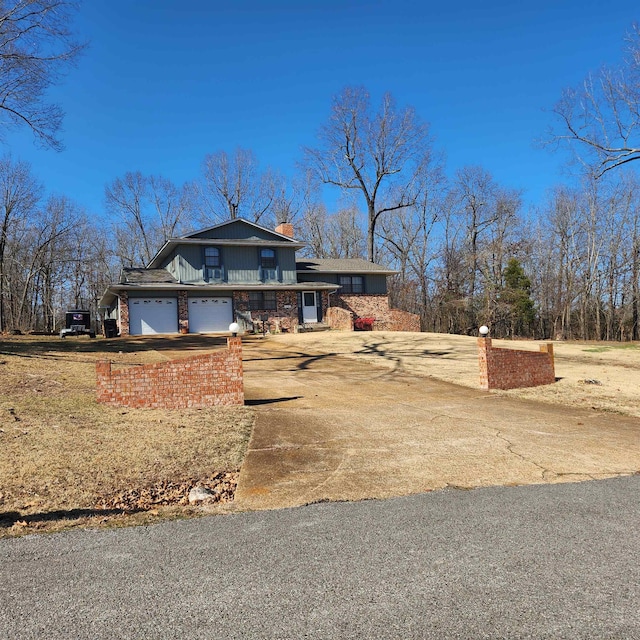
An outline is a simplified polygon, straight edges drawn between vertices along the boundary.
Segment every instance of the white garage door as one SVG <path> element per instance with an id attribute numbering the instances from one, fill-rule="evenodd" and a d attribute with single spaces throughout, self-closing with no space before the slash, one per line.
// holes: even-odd
<path id="1" fill-rule="evenodd" d="M 233 322 L 232 301 L 231 297 L 199 297 L 195 298 L 189 298 L 189 333 L 196 333 L 221 332 L 228 331 L 229 323 Z"/>
<path id="2" fill-rule="evenodd" d="M 177 298 L 129 298 L 129 312 L 130 334 L 135 335 L 178 333 L 178 323 Z"/>

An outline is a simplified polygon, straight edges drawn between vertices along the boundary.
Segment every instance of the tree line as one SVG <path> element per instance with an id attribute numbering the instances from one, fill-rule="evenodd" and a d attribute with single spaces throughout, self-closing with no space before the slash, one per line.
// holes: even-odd
<path id="1" fill-rule="evenodd" d="M 280 221 L 293 222 L 297 236 L 307 242 L 306 257 L 372 259 L 399 271 L 389 282 L 392 305 L 420 315 L 423 330 L 474 334 L 480 324 L 489 324 L 495 336 L 605 340 L 637 340 L 640 304 L 640 182 L 631 171 L 599 179 L 586 177 L 577 185 L 556 187 L 535 211 L 523 212 L 522 191 L 501 185 L 481 166 L 467 166 L 448 178 L 436 158 L 429 158 L 420 193 L 411 204 L 384 212 L 376 219 L 373 248 L 368 239 L 368 213 L 349 200 L 330 213 L 322 202 L 309 175 L 302 188 L 289 185 L 274 190 L 271 176 L 257 173 L 235 192 L 234 211 L 212 201 L 225 196 L 206 188 L 208 159 L 201 179 L 178 187 L 165 177 L 128 173 L 105 186 L 105 206 L 110 215 L 101 219 L 91 215 L 68 197 L 48 194 L 25 163 L 6 156 L 0 160 L 0 319 L 2 329 L 56 331 L 65 308 L 89 306 L 96 313 L 96 302 L 108 284 L 117 280 L 121 267 L 145 266 L 167 239 L 240 215 L 270 228 Z M 239 151 L 236 158 L 254 158 L 248 151 Z M 261 199 L 266 204 L 258 210 L 253 204 Z M 245 198 L 252 203 L 243 211 Z"/>
<path id="2" fill-rule="evenodd" d="M 362 258 L 396 268 L 389 291 L 394 306 L 419 314 L 423 330 L 474 334 L 481 323 L 491 325 L 493 336 L 625 340 L 640 339 L 640 186 L 632 161 L 639 158 L 640 92 L 640 33 L 634 28 L 621 66 L 591 74 L 579 88 L 565 91 L 555 108 L 556 128 L 548 131 L 547 142 L 571 147 L 580 172 L 571 184 L 558 184 L 534 210 L 524 211 L 522 189 L 498 183 L 485 168 L 471 164 L 447 176 L 442 153 L 434 144 L 428 124 L 410 107 L 400 107 L 389 93 L 374 104 L 365 87 L 348 87 L 334 97 L 329 115 L 318 131 L 316 146 L 304 149 L 294 178 L 261 166 L 251 149 L 218 150 L 203 157 L 200 174 L 181 186 L 164 177 L 131 171 L 106 183 L 104 206 L 108 216 L 92 216 L 67 196 L 47 194 L 27 165 L 9 154 L 0 159 L 0 330 L 56 331 L 65 308 L 90 307 L 95 314 L 97 301 L 107 285 L 117 279 L 120 267 L 145 266 L 167 239 L 229 219 L 242 217 L 272 228 L 279 222 L 293 222 L 297 237 L 307 242 L 306 255 L 321 258 Z M 50 71 L 40 64 L 41 84 L 32 88 L 21 119 L 19 95 L 9 108 L 10 124 L 27 124 L 41 142 L 57 148 L 60 111 L 42 101 L 47 81 L 81 52 L 61 18 L 74 4 L 55 0 L 21 0 L 0 18 L 0 59 L 23 62 L 24 68 L 0 67 L 0 91 L 4 72 L 7 88 L 15 78 L 32 75 L 33 52 L 19 48 L 22 36 L 30 31 L 29 16 L 62 48 L 49 58 L 56 64 Z M 322 197 L 333 188 L 337 204 L 329 212 Z"/>

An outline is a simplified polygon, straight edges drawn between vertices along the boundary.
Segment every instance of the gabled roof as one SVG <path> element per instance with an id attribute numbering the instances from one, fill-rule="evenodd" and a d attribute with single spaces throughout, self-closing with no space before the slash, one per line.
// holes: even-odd
<path id="1" fill-rule="evenodd" d="M 293 238 L 243 218 L 236 218 L 193 232 L 180 237 L 183 239 L 192 238 L 209 239 L 216 236 L 210 234 L 226 227 L 232 226 L 247 225 L 262 233 L 280 240 L 285 240 L 291 243 L 296 241 Z M 254 239 L 258 240 L 263 239 L 258 236 L 250 236 L 244 239 Z"/>
<path id="2" fill-rule="evenodd" d="M 373 273 L 383 275 L 390 275 L 398 273 L 398 271 L 386 268 L 380 265 L 361 259 L 307 259 L 296 261 L 297 273 Z"/>
<path id="3" fill-rule="evenodd" d="M 176 246 L 185 244 L 205 246 L 256 246 L 285 247 L 297 249 L 304 247 L 305 243 L 296 241 L 288 236 L 241 218 L 236 218 L 186 235 L 178 238 L 170 238 L 149 262 L 146 268 L 157 268 Z M 249 231 L 253 230 L 257 233 L 238 238 L 230 237 L 217 237 L 215 232 L 231 226 L 240 226 L 247 227 Z"/>

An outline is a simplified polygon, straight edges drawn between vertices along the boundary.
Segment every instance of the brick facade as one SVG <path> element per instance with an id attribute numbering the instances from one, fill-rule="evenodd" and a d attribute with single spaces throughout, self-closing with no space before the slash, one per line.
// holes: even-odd
<path id="1" fill-rule="evenodd" d="M 421 328 L 420 317 L 416 314 L 411 313 L 396 309 L 389 309 L 388 315 L 388 319 L 377 320 L 374 324 L 374 330 L 380 330 L 404 332 L 420 332 Z"/>
<path id="2" fill-rule="evenodd" d="M 293 331 L 298 324 L 298 310 L 297 295 L 295 291 L 288 291 L 276 292 L 276 310 L 251 310 L 249 304 L 249 292 L 245 291 L 235 291 L 233 294 L 233 302 L 234 310 L 246 316 L 250 316 L 257 331 L 262 331 L 262 317 L 266 315 L 267 317 L 266 323 L 268 324 L 271 331 Z"/>
<path id="3" fill-rule="evenodd" d="M 182 290 L 178 292 L 178 324 L 180 333 L 185 334 L 189 333 L 189 321 L 188 298 L 187 291 Z"/>
<path id="4" fill-rule="evenodd" d="M 118 294 L 119 300 L 119 332 L 121 336 L 128 336 L 130 331 L 129 314 L 129 297 L 127 292 L 124 291 Z"/>
<path id="5" fill-rule="evenodd" d="M 256 332 L 262 331 L 263 316 L 267 317 L 265 328 L 273 332 L 294 332 L 299 323 L 298 291 L 276 291 L 276 310 L 251 310 L 249 306 L 249 291 L 235 291 L 233 295 L 234 310 L 245 317 L 250 316 Z M 318 321 L 322 322 L 326 315 L 328 306 L 328 292 L 320 291 L 315 294 L 320 295 L 321 309 L 321 317 Z"/>
<path id="6" fill-rule="evenodd" d="M 332 306 L 350 311 L 354 317 L 368 318 L 375 317 L 374 330 L 403 331 L 421 331 L 420 320 L 418 315 L 390 308 L 387 294 L 342 294 L 338 293 L 331 296 Z"/>
<path id="7" fill-rule="evenodd" d="M 125 368 L 113 371 L 111 361 L 96 362 L 97 390 L 97 401 L 106 404 L 139 408 L 200 408 L 219 405 L 244 405 L 242 354 L 242 340 L 238 337 L 229 337 L 227 341 L 227 348 L 218 352 L 165 362 Z"/>
<path id="8" fill-rule="evenodd" d="M 356 317 L 373 317 L 382 319 L 386 319 L 389 314 L 389 303 L 387 294 L 351 294 L 337 293 L 331 296 L 331 305 L 346 309 L 354 313 Z"/>
<path id="9" fill-rule="evenodd" d="M 331 307 L 327 310 L 326 317 L 326 322 L 332 330 L 333 329 L 347 331 L 354 331 L 354 316 L 353 312 L 347 310 L 337 306 L 335 307 Z"/>
<path id="10" fill-rule="evenodd" d="M 509 389 L 544 385 L 554 383 L 555 379 L 553 345 L 549 343 L 540 346 L 540 352 L 536 352 L 512 349 L 498 348 L 493 347 L 490 338 L 482 338 L 478 339 L 480 376 L 480 386 L 484 389 Z"/>

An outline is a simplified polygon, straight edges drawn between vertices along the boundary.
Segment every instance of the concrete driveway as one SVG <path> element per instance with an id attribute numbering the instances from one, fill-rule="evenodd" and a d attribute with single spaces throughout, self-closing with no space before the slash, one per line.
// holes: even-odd
<path id="1" fill-rule="evenodd" d="M 267 338 L 244 343 L 245 389 L 247 403 L 258 408 L 257 421 L 241 474 L 235 502 L 239 508 L 268 509 L 294 506 L 325 500 L 353 500 L 404 495 L 448 487 L 470 488 L 484 486 L 566 482 L 635 474 L 640 471 L 640 420 L 586 409 L 567 408 L 518 400 L 382 368 L 337 356 L 311 352 Z"/>

